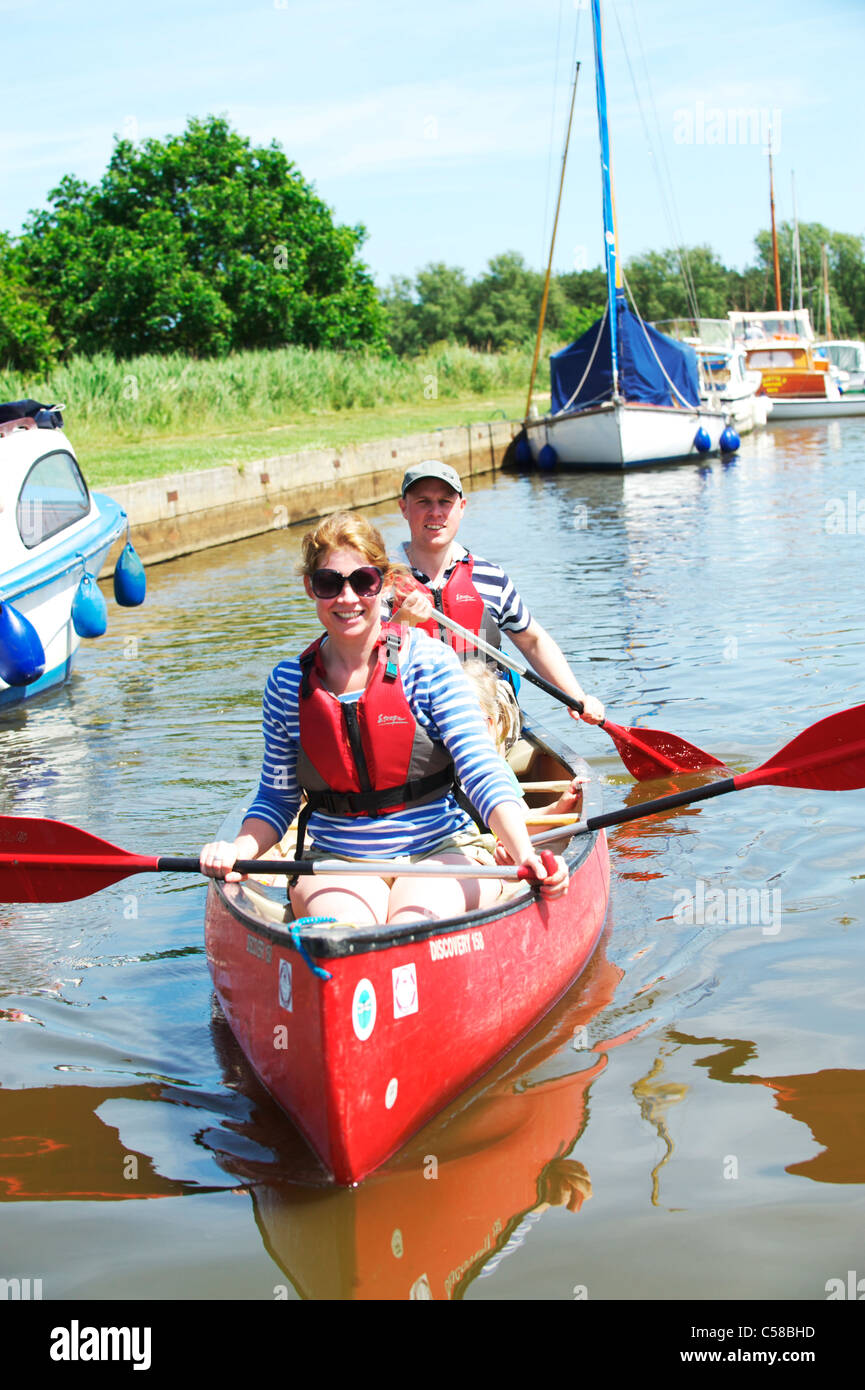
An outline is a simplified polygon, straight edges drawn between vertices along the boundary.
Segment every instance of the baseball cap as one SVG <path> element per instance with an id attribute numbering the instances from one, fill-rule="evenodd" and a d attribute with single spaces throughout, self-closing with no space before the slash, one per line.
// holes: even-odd
<path id="1" fill-rule="evenodd" d="M 458 474 L 452 467 L 437 460 L 426 460 L 410 468 L 404 473 L 401 490 L 402 497 L 415 482 L 425 478 L 435 478 L 445 483 L 461 496 L 463 495 L 462 483 Z"/>

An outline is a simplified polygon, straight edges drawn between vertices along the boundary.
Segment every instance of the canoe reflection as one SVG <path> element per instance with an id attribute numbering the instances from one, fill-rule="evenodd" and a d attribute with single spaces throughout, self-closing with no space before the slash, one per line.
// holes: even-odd
<path id="1" fill-rule="evenodd" d="M 526 1216 L 555 1205 L 576 1213 L 591 1194 L 591 1178 L 582 1163 L 568 1156 L 585 1125 L 587 1092 L 606 1066 L 609 1049 L 631 1038 L 637 1030 L 603 1041 L 590 1037 L 592 1019 L 611 1002 L 622 972 L 607 960 L 602 943 L 590 968 L 557 1008 L 480 1084 L 418 1134 L 398 1156 L 355 1189 L 308 1186 L 315 1159 L 298 1149 L 304 1143 L 252 1081 L 260 1101 L 227 1144 L 222 1128 L 205 1137 L 222 1166 L 251 1185 L 257 1220 L 267 1249 L 302 1297 L 313 1299 L 459 1299 L 491 1258 L 503 1249 Z M 242 1056 L 225 1028 L 218 1048 L 233 1072 L 232 1082 L 251 1096 Z M 249 1146 L 246 1158 L 240 1152 L 242 1140 Z"/>

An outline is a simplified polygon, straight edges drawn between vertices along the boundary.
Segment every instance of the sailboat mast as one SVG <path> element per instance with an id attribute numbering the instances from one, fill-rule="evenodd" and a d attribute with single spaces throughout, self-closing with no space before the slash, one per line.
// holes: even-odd
<path id="1" fill-rule="evenodd" d="M 793 247 L 794 251 L 795 281 L 798 294 L 798 303 L 796 307 L 801 311 L 803 307 L 801 267 L 801 251 L 795 189 L 795 174 L 791 172 L 792 201 L 793 205 L 794 233 Z M 791 310 L 794 306 L 793 301 L 794 279 L 791 273 Z"/>
<path id="2" fill-rule="evenodd" d="M 541 305 L 539 315 L 535 349 L 528 390 L 528 395 L 525 414 L 527 418 L 530 412 L 535 378 L 538 364 L 550 284 L 552 264 L 564 182 L 566 166 L 580 65 L 578 60 L 575 70 L 565 142 L 563 152 L 559 188 Z"/>
<path id="3" fill-rule="evenodd" d="M 775 309 L 780 312 L 782 307 L 780 269 L 775 214 L 772 148 L 773 134 L 770 126 L 768 151 L 769 161 L 770 202 L 770 213 L 775 285 Z"/>
<path id="4" fill-rule="evenodd" d="M 828 257 L 826 244 L 824 243 L 821 249 L 821 254 L 823 278 L 824 311 L 825 329 L 825 335 L 827 339 L 831 339 L 832 335 L 829 291 L 828 268 Z"/>
<path id="5" fill-rule="evenodd" d="M 602 183 L 602 197 L 608 310 L 610 333 L 613 400 L 619 399 L 617 293 L 620 288 L 620 277 L 618 263 L 618 249 L 612 189 L 612 177 L 607 116 L 607 107 L 600 6 L 600 0 L 592 0 L 592 16 L 596 78 L 596 88 Z"/>

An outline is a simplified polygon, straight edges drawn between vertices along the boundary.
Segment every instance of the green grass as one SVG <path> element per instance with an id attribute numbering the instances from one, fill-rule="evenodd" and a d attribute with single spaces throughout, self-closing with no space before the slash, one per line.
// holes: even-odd
<path id="1" fill-rule="evenodd" d="M 399 359 L 360 353 L 315 352 L 298 348 L 235 354 L 224 359 L 200 360 L 182 357 L 143 357 L 120 363 L 107 356 L 71 359 L 39 380 L 0 372 L 0 400 L 33 397 L 47 403 L 63 402 L 65 425 L 91 484 L 101 486 L 253 460 L 309 448 L 335 448 L 380 438 L 395 437 L 504 416 L 521 418 L 531 363 L 531 349 L 490 354 L 444 345 L 417 358 Z"/>

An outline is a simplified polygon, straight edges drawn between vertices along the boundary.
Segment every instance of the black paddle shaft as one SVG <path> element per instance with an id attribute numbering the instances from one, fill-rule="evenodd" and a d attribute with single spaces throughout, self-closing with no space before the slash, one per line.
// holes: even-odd
<path id="1" fill-rule="evenodd" d="M 584 713 L 584 704 L 547 680 L 533 671 L 527 669 L 519 672 L 522 679 L 526 679 L 540 688 L 554 698 L 565 704 L 579 714 Z"/>
<path id="2" fill-rule="evenodd" d="M 314 861 L 250 860 L 237 860 L 230 871 L 242 874 L 260 874 L 263 869 L 270 874 L 312 875 L 315 871 Z M 160 856 L 157 861 L 157 869 L 166 872 L 178 872 L 201 873 L 199 858 Z"/>
<path id="3" fill-rule="evenodd" d="M 726 778 L 697 789 L 684 791 L 651 801 L 591 817 L 573 833 L 589 833 L 608 826 L 621 824 L 703 800 L 719 796 L 737 789 L 736 778 Z"/>

